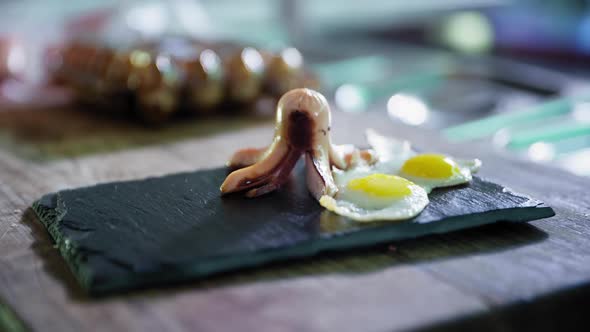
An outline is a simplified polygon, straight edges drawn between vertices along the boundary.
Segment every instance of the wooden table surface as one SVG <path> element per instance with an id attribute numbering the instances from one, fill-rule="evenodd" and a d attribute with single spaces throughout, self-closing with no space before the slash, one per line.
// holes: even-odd
<path id="1" fill-rule="evenodd" d="M 480 157 L 484 163 L 482 175 L 544 201 L 555 209 L 556 217 L 524 224 L 500 224 L 449 234 L 393 243 L 386 248 L 371 248 L 348 253 L 335 254 L 226 275 L 188 284 L 97 299 L 86 297 L 76 283 L 48 235 L 29 208 L 32 202 L 48 192 L 109 181 L 139 178 L 222 165 L 233 150 L 245 145 L 262 146 L 271 141 L 272 129 L 270 124 L 179 142 L 75 158 L 36 162 L 20 158 L 5 150 L 0 152 L 0 272 L 0 330 L 25 329 L 45 331 L 368 331 L 470 329 L 506 331 L 533 328 L 544 330 L 572 327 L 582 328 L 590 295 L 590 180 L 541 166 L 508 159 L 482 145 L 449 145 L 432 132 L 394 124 L 381 114 L 352 115 L 337 113 L 334 118 L 333 134 L 337 143 L 363 143 L 363 127 L 374 127 L 388 134 L 406 138 L 425 149 L 448 152 L 459 157 Z"/>

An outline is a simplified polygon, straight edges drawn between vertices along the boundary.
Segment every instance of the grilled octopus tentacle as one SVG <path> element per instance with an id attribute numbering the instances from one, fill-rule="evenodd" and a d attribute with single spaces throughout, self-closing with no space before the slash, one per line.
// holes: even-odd
<path id="1" fill-rule="evenodd" d="M 265 184 L 280 167 L 283 160 L 290 152 L 287 145 L 283 141 L 282 137 L 275 137 L 275 139 L 271 145 L 260 159 L 259 161 L 252 165 L 244 168 L 239 169 L 231 173 L 227 176 L 220 189 L 223 194 L 247 190 Z"/>
<path id="2" fill-rule="evenodd" d="M 333 178 L 331 167 L 345 169 L 352 165 L 350 155 L 355 154 L 366 160 L 367 153 L 360 152 L 353 148 L 345 150 L 332 145 L 330 138 L 330 109 L 326 100 L 320 93 L 307 89 L 295 89 L 285 94 L 278 102 L 275 132 L 275 137 L 271 146 L 266 149 L 246 149 L 235 152 L 227 166 L 239 169 L 229 174 L 221 186 L 221 193 L 225 194 L 245 191 L 247 197 L 256 197 L 275 190 L 285 183 L 300 157 L 305 155 L 307 184 L 312 195 L 318 199 L 323 195 L 334 196 L 338 190 Z"/>
<path id="3" fill-rule="evenodd" d="M 264 148 L 248 148 L 239 150 L 234 153 L 231 158 L 226 165 L 231 169 L 238 169 L 250 166 L 258 162 L 264 155 L 264 153 L 268 150 L 268 146 Z"/>

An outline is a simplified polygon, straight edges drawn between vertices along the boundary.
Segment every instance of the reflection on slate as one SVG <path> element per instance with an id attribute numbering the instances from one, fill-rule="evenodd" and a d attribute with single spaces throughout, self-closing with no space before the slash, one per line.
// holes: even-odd
<path id="1" fill-rule="evenodd" d="M 430 195 L 431 203 L 420 215 L 409 221 L 360 224 L 345 219 L 326 211 L 309 195 L 305 186 L 303 167 L 298 165 L 293 179 L 283 190 L 255 199 L 247 199 L 237 196 L 220 198 L 218 189 L 226 174 L 226 169 L 222 168 L 178 174 L 144 180 L 112 183 L 50 194 L 35 203 L 33 208 L 49 231 L 78 280 L 90 293 L 97 294 L 165 284 L 198 278 L 220 272 L 296 257 L 310 256 L 325 250 L 339 250 L 466 228 L 499 221 L 528 221 L 554 215 L 552 209 L 533 199 L 511 192 L 496 184 L 475 178 L 471 184 L 453 189 L 434 190 Z"/>

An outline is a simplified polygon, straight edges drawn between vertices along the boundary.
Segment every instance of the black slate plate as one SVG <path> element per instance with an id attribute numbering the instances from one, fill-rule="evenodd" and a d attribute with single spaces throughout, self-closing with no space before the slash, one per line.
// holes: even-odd
<path id="1" fill-rule="evenodd" d="M 33 208 L 56 242 L 63 256 L 84 288 L 93 295 L 192 279 L 226 271 L 296 257 L 310 256 L 325 250 L 339 250 L 467 228 L 500 221 L 520 222 L 553 216 L 553 210 L 540 202 L 508 190 L 499 185 L 476 178 L 468 185 L 451 189 L 437 189 L 430 194 L 430 204 L 418 217 L 408 221 L 359 224 L 325 211 L 308 193 L 304 183 L 302 166 L 298 165 L 292 182 L 280 191 L 255 199 L 245 199 L 239 196 L 220 198 L 218 189 L 227 172 L 224 168 L 177 174 L 143 180 L 102 184 L 91 187 L 63 191 L 47 195 L 33 204 Z"/>

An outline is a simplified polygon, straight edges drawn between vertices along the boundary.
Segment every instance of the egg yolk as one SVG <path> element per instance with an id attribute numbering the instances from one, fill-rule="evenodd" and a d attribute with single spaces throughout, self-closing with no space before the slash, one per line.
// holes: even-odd
<path id="1" fill-rule="evenodd" d="M 361 191 L 370 195 L 383 198 L 401 198 L 411 195 L 411 190 L 412 182 L 398 176 L 383 174 L 373 174 L 360 178 L 354 179 L 348 182 L 347 187 L 351 190 Z"/>
<path id="2" fill-rule="evenodd" d="M 460 172 L 455 162 L 451 159 L 443 155 L 437 154 L 422 154 L 413 157 L 407 160 L 402 167 L 401 171 L 407 175 L 424 178 L 431 178 L 435 179 L 448 178 L 454 174 Z"/>

